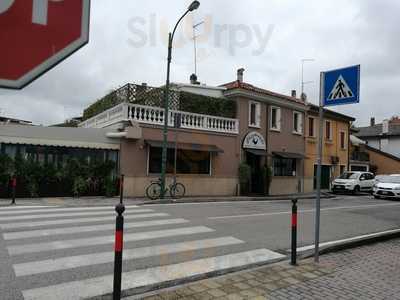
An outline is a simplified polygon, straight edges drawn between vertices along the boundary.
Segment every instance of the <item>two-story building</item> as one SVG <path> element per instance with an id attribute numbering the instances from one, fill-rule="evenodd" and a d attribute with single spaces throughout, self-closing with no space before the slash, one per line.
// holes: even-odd
<path id="1" fill-rule="evenodd" d="M 167 172 L 170 178 L 175 168 L 175 147 L 177 148 L 176 172 L 179 179 L 186 187 L 187 195 L 206 196 L 239 195 L 239 165 L 244 162 L 250 166 L 251 174 L 248 191 L 252 194 L 265 194 L 265 167 L 272 170 L 271 194 L 287 194 L 304 191 L 304 161 L 305 157 L 304 124 L 307 107 L 303 101 L 296 98 L 294 94 L 287 96 L 256 87 L 244 82 L 243 77 L 244 69 L 239 69 L 236 81 L 217 87 L 199 85 L 196 80 L 190 84 L 174 84 L 170 98 Z M 129 196 L 143 196 L 148 185 L 159 176 L 161 171 L 162 135 L 162 126 L 164 122 L 164 112 L 162 101 L 163 88 L 156 89 L 145 86 L 128 85 L 126 90 L 117 90 L 107 101 L 121 103 L 88 119 L 79 125 L 83 127 L 112 128 L 120 128 L 121 132 L 114 138 L 121 138 L 120 168 L 125 177 L 125 193 Z M 128 139 L 124 137 L 125 127 L 131 123 L 141 128 L 142 136 L 137 139 Z M 234 114 L 222 117 L 219 112 L 205 106 L 200 97 L 206 97 L 212 105 Z M 230 109 L 234 102 L 235 110 Z"/>
<path id="2" fill-rule="evenodd" d="M 322 164 L 321 189 L 329 189 L 332 180 L 344 172 L 349 169 L 349 161 L 350 133 L 351 123 L 356 119 L 324 108 L 323 131 L 323 143 Z M 309 107 L 306 124 L 306 150 L 305 171 L 305 191 L 310 192 L 314 190 L 316 186 L 316 178 L 318 159 L 319 115 L 319 107 L 315 105 L 309 104 Z"/>
<path id="3" fill-rule="evenodd" d="M 243 69 L 239 69 L 237 81 L 223 85 L 226 89 L 224 96 L 235 100 L 238 105 L 238 117 L 240 121 L 239 140 L 240 157 L 241 161 L 246 162 L 252 169 L 251 192 L 255 194 L 261 194 L 266 183 L 261 175 L 261 170 L 265 166 L 271 170 L 272 179 L 269 193 L 274 195 L 281 194 L 288 194 L 302 192 L 304 188 L 303 176 L 304 172 L 305 147 L 304 138 L 304 125 L 306 108 L 305 102 L 297 98 L 293 90 L 291 97 L 254 86 L 243 81 Z M 255 138 L 262 141 L 261 151 L 255 148 L 251 141 Z"/>

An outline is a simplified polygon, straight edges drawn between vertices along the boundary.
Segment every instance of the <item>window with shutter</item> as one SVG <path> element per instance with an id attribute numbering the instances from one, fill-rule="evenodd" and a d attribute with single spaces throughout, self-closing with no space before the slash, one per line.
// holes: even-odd
<path id="1" fill-rule="evenodd" d="M 298 112 L 293 112 L 293 133 L 298 134 L 302 134 L 303 132 L 303 124 L 302 113 Z"/>
<path id="2" fill-rule="evenodd" d="M 280 108 L 276 107 L 271 107 L 271 111 L 270 120 L 271 120 L 270 125 L 271 130 L 280 131 L 281 127 L 281 112 Z"/>
<path id="3" fill-rule="evenodd" d="M 258 127 L 259 129 L 261 122 L 261 107 L 260 103 L 254 102 L 249 102 L 249 126 L 252 127 Z"/>

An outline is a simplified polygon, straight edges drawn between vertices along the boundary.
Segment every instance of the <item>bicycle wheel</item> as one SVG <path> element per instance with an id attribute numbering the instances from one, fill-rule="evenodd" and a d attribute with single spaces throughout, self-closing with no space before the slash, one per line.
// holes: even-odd
<path id="1" fill-rule="evenodd" d="M 172 198 L 174 198 L 178 199 L 184 197 L 185 193 L 185 187 L 184 185 L 180 183 L 176 183 L 176 184 L 171 186 L 170 190 L 170 194 Z"/>
<path id="2" fill-rule="evenodd" d="M 152 183 L 151 185 L 147 187 L 146 191 L 146 195 L 149 199 L 154 200 L 156 200 L 160 198 L 161 194 L 161 185 L 158 183 Z"/>

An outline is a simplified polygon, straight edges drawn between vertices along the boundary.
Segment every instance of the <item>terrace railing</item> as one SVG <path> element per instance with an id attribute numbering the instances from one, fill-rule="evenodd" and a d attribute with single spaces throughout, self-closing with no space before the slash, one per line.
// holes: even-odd
<path id="1" fill-rule="evenodd" d="M 132 120 L 140 124 L 146 124 L 162 126 L 164 124 L 165 112 L 163 108 L 152 106 L 139 105 L 127 103 L 122 103 L 96 116 L 81 123 L 79 127 L 92 128 L 104 128 L 120 122 Z M 180 128 L 187 129 L 206 131 L 233 134 L 239 134 L 239 120 L 208 115 L 198 114 L 174 110 L 169 110 L 168 126 L 174 127 L 175 122 L 179 115 L 181 120 L 180 124 Z"/>

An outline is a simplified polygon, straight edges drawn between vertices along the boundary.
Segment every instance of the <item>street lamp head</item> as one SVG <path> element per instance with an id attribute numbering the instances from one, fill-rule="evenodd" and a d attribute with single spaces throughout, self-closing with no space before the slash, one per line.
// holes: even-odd
<path id="1" fill-rule="evenodd" d="M 198 1 L 193 1 L 189 7 L 188 10 L 192 12 L 192 11 L 197 10 L 200 6 L 200 2 Z"/>

